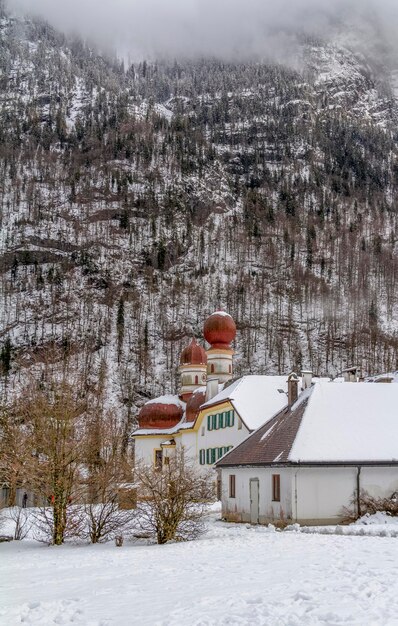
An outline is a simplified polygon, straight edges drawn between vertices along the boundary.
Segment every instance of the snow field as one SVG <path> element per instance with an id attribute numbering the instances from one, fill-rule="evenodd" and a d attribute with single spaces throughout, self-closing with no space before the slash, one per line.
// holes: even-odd
<path id="1" fill-rule="evenodd" d="M 322 535 L 291 532 L 277 532 L 272 528 L 227 524 L 217 521 L 215 512 L 208 524 L 208 533 L 198 541 L 160 546 L 129 542 L 117 549 L 112 543 L 93 546 L 65 545 L 59 548 L 46 546 L 28 540 L 0 545 L 0 578 L 1 584 L 0 623 L 9 626 L 20 624 L 69 624 L 91 626 L 129 625 L 150 626 L 204 626 L 227 625 L 280 626 L 351 625 L 398 626 L 398 540 L 392 537 Z"/>

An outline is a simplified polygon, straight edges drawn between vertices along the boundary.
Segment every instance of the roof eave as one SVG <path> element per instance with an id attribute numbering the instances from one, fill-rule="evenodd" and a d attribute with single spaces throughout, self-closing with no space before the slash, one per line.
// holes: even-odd
<path id="1" fill-rule="evenodd" d="M 227 468 L 236 467 L 240 468 L 249 467 L 330 467 L 338 467 L 387 466 L 385 467 L 394 466 L 398 466 L 398 460 L 382 461 L 367 461 L 365 460 L 361 461 L 356 461 L 289 461 L 264 462 L 250 463 L 239 463 L 241 464 L 226 463 L 221 461 L 215 464 L 216 467 L 221 468 Z"/>

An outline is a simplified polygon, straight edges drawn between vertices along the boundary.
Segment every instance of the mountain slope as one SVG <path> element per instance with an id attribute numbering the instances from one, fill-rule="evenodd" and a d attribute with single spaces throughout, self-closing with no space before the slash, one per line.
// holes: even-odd
<path id="1" fill-rule="evenodd" d="M 93 379 L 105 371 L 109 399 L 129 419 L 145 396 L 175 389 L 179 349 L 192 333 L 200 337 L 203 319 L 213 308 L 226 307 L 238 325 L 236 372 L 282 373 L 305 365 L 320 374 L 333 373 L 348 363 L 359 362 L 368 373 L 398 368 L 398 265 L 396 192 L 398 183 L 397 108 L 392 67 L 351 50 L 337 37 L 328 43 L 303 38 L 301 70 L 259 63 L 229 63 L 213 60 L 135 65 L 125 71 L 121 64 L 61 35 L 42 22 L 15 19 L 3 12 L 0 23 L 0 76 L 1 329 L 3 370 L 11 390 L 26 367 L 49 357 L 60 362 L 68 357 Z M 8 364 L 9 340 L 12 352 L 11 372 Z"/>

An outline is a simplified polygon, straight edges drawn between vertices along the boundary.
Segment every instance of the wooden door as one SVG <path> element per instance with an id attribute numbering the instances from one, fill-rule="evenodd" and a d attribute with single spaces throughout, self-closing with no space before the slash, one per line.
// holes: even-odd
<path id="1" fill-rule="evenodd" d="M 250 480 L 250 520 L 251 524 L 259 524 L 259 479 L 255 478 Z"/>

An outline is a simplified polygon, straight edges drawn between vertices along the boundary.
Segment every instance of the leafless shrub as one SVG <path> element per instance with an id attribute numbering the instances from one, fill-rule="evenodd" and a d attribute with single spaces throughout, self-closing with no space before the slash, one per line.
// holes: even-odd
<path id="1" fill-rule="evenodd" d="M 120 509 L 117 500 L 116 496 L 107 502 L 96 504 L 88 504 L 84 506 L 85 528 L 82 535 L 90 540 L 91 543 L 100 543 L 112 540 L 123 533 L 131 531 L 133 522 L 135 518 L 135 512 L 133 511 Z"/>
<path id="2" fill-rule="evenodd" d="M 38 541 L 46 543 L 50 545 L 54 543 L 54 508 L 50 506 L 34 509 L 32 515 L 32 525 L 34 529 L 34 539 Z M 75 505 L 67 505 L 65 513 L 65 520 L 63 530 L 63 541 L 70 539 L 75 539 L 82 536 L 84 527 L 84 521 L 81 506 Z"/>
<path id="3" fill-rule="evenodd" d="M 177 451 L 160 470 L 150 465 L 138 464 L 135 470 L 135 482 L 137 483 L 140 502 L 137 510 L 138 514 L 137 521 L 138 526 L 146 535 L 156 537 L 157 543 L 162 544 L 172 540 L 181 541 L 192 540 L 204 532 L 204 522 L 207 511 L 207 505 L 215 499 L 215 491 L 213 479 L 210 474 L 199 472 L 185 457 L 183 451 Z"/>
<path id="4" fill-rule="evenodd" d="M 16 506 L 9 509 L 9 517 L 13 520 L 15 524 L 14 533 L 14 540 L 21 540 L 25 539 L 28 535 L 32 526 L 32 522 L 30 514 L 28 509 Z"/>
<path id="5" fill-rule="evenodd" d="M 395 517 L 398 516 L 398 493 L 396 492 L 387 498 L 377 498 L 370 495 L 365 491 L 361 491 L 359 498 L 359 500 L 355 494 L 352 498 L 349 507 L 344 507 L 342 511 L 343 518 L 342 523 L 352 523 L 364 515 L 372 515 L 378 512 L 385 512 L 390 515 Z"/>

